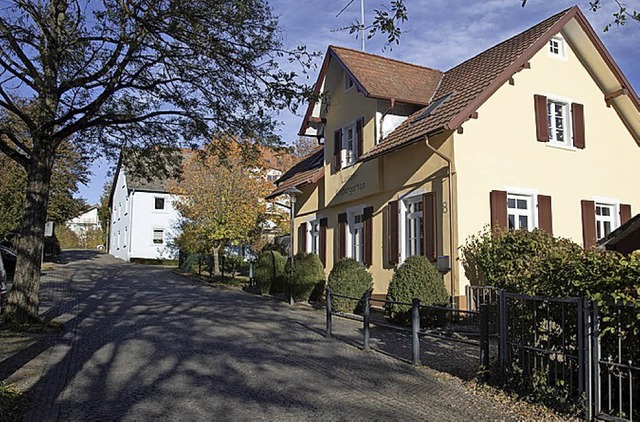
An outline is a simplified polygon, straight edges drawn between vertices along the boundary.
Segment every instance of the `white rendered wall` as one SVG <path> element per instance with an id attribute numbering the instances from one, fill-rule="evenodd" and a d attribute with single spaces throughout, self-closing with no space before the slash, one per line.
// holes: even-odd
<path id="1" fill-rule="evenodd" d="M 128 191 L 124 172 L 121 170 L 118 175 L 112 201 L 110 238 L 109 253 L 115 257 L 128 261 L 129 259 L 129 245 L 128 241 L 129 237 L 130 218 L 129 201 Z"/>
<path id="2" fill-rule="evenodd" d="M 84 213 L 79 216 L 72 219 L 67 223 L 68 228 L 76 234 L 80 236 L 84 233 L 87 229 L 92 228 L 96 229 L 100 227 L 97 208 L 94 208 Z"/>
<path id="3" fill-rule="evenodd" d="M 173 206 L 174 199 L 172 195 L 162 193 L 133 191 L 130 197 L 131 209 L 130 215 L 131 221 L 130 237 L 128 241 L 130 245 L 129 254 L 129 259 L 135 258 L 146 259 L 177 259 L 177 254 L 170 247 L 176 232 L 176 224 L 180 215 Z M 164 229 L 164 244 L 153 244 L 153 235 L 154 229 Z M 165 202 L 164 210 L 155 210 L 155 198 L 164 198 Z"/>

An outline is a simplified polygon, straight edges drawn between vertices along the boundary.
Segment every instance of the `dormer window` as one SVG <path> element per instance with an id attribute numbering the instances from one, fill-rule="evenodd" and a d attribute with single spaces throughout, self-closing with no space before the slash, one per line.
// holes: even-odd
<path id="1" fill-rule="evenodd" d="M 345 91 L 346 91 L 353 87 L 355 83 L 353 79 L 349 75 L 345 73 L 345 88 L 344 86 Z"/>
<path id="2" fill-rule="evenodd" d="M 352 165 L 356 163 L 363 152 L 362 135 L 364 123 L 362 118 L 335 131 L 334 136 L 334 154 L 335 170 L 337 171 L 341 169 Z"/>
<path id="3" fill-rule="evenodd" d="M 549 42 L 549 54 L 555 57 L 564 59 L 566 56 L 565 41 L 563 37 L 558 35 L 551 38 Z"/>

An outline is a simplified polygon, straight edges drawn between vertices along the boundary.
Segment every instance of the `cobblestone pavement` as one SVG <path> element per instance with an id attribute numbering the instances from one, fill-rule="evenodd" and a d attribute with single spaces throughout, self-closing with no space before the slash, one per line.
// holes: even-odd
<path id="1" fill-rule="evenodd" d="M 62 269 L 72 283 L 57 290 L 61 300 L 57 319 L 66 321 L 65 331 L 51 351 L 44 375 L 35 387 L 33 405 L 26 417 L 28 421 L 145 420 L 426 420 L 430 421 L 509 420 L 514 417 L 504 405 L 474 394 L 460 380 L 444 378 L 428 368 L 417 368 L 379 353 L 366 352 L 339 340 L 323 338 L 324 312 L 286 305 L 239 291 L 205 285 L 161 268 L 125 264 L 105 255 L 78 256 Z M 347 336 L 354 328 L 340 321 L 335 329 Z"/>

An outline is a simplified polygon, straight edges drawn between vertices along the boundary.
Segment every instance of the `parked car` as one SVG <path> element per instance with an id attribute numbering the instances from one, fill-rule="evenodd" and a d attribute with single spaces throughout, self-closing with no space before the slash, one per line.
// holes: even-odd
<path id="1" fill-rule="evenodd" d="M 14 275 L 16 266 L 17 256 L 16 252 L 9 248 L 5 246 L 0 245 L 0 254 L 2 258 L 8 281 L 12 280 Z"/>

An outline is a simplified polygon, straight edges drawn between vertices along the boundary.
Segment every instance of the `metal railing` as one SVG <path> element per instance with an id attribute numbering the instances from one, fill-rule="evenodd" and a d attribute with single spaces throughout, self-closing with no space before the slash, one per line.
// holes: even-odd
<path id="1" fill-rule="evenodd" d="M 363 335 L 362 346 L 364 350 L 370 350 L 371 326 L 383 327 L 403 332 L 411 333 L 412 345 L 412 364 L 421 365 L 420 350 L 420 336 L 427 336 L 441 340 L 467 344 L 478 346 L 480 350 L 480 359 L 481 369 L 479 378 L 482 382 L 486 381 L 488 374 L 489 360 L 490 314 L 488 304 L 481 305 L 479 312 L 427 305 L 421 305 L 419 298 L 414 298 L 411 303 L 384 300 L 371 298 L 371 292 L 366 292 L 362 299 L 333 293 L 330 289 L 326 289 L 326 337 L 330 338 L 333 334 L 333 316 L 359 321 L 363 322 Z M 454 323 L 464 321 L 470 321 L 475 324 L 479 322 L 479 340 L 472 340 L 446 335 L 446 331 L 435 329 L 429 330 L 421 328 L 421 322 L 429 313 L 434 314 L 446 313 L 451 315 L 450 321 Z M 404 306 L 411 310 L 411 328 L 404 327 L 377 320 L 371 320 L 371 301 L 387 304 Z M 333 309 L 333 298 L 340 298 L 353 301 L 358 301 L 362 309 L 362 316 L 354 314 L 339 312 Z"/>
<path id="2" fill-rule="evenodd" d="M 465 286 L 466 304 L 466 310 L 478 311 L 481 304 L 496 305 L 498 300 L 498 289 L 492 286 L 474 286 L 469 285 Z"/>

